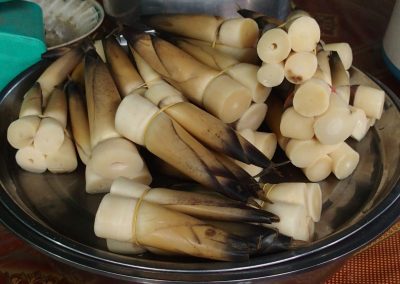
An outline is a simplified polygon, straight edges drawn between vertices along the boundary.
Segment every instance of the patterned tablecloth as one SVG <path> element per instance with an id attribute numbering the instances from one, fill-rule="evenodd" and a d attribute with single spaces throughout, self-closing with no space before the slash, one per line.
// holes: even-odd
<path id="1" fill-rule="evenodd" d="M 294 2 L 300 7 L 310 12 L 320 23 L 324 41 L 329 42 L 345 41 L 350 42 L 354 52 L 354 65 L 368 72 L 379 79 L 392 89 L 395 93 L 400 94 L 400 83 L 389 73 L 382 60 L 381 53 L 381 43 L 394 1 L 390 0 L 335 0 L 303 1 L 299 0 Z M 48 283 L 110 283 L 110 279 L 105 278 L 73 268 L 50 258 L 37 251 L 0 226 L 0 284 L 5 283 L 31 284 Z M 326 284 L 350 283 L 354 284 L 379 283 L 400 283 L 400 221 L 377 240 L 349 259 L 342 268 L 327 280 Z"/>

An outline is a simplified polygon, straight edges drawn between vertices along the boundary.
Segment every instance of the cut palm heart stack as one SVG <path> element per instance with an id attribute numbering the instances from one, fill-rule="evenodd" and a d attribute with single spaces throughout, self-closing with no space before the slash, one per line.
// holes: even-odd
<path id="1" fill-rule="evenodd" d="M 295 11 L 283 22 L 252 11 L 239 10 L 243 18 L 227 19 L 206 15 L 158 15 L 144 17 L 143 22 L 161 32 L 162 37 L 151 34 L 138 34 L 126 29 L 122 32 L 129 44 L 125 48 L 112 36 L 97 41 L 89 48 L 75 47 L 52 63 L 24 96 L 18 118 L 8 128 L 7 137 L 10 144 L 17 149 L 16 161 L 22 169 L 35 173 L 66 173 L 74 171 L 78 164 L 76 152 L 85 166 L 85 192 L 105 194 L 97 211 L 94 227 L 95 235 L 105 239 L 109 251 L 125 254 L 140 254 L 146 252 L 164 255 L 187 255 L 225 261 L 241 261 L 255 255 L 296 248 L 313 240 L 315 222 L 319 221 L 322 209 L 321 187 L 316 183 L 332 173 L 339 179 L 349 177 L 358 165 L 360 155 L 345 142 L 350 136 L 359 142 L 382 113 L 385 96 L 383 91 L 369 85 L 354 85 L 351 79 L 352 51 L 347 43 L 326 43 L 321 42 L 319 25 L 307 12 Z M 262 179 L 263 175 L 279 166 L 272 161 L 277 145 L 282 148 L 293 165 L 300 168 L 312 183 L 297 182 L 274 184 Z M 201 189 L 193 191 L 194 184 L 186 184 L 177 188 L 154 186 L 150 163 L 155 160 L 162 173 L 176 173 L 199 184 Z M 265 121 L 272 133 L 261 131 L 260 127 Z"/>

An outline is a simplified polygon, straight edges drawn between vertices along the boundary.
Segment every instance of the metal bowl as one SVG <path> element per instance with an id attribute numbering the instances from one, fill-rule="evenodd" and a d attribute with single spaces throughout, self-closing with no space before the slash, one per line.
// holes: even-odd
<path id="1" fill-rule="evenodd" d="M 40 5 L 42 9 L 43 13 L 45 28 L 45 38 L 47 47 L 50 50 L 70 45 L 79 41 L 85 38 L 99 28 L 104 19 L 104 11 L 102 6 L 95 0 L 30 0 Z"/>
<path id="2" fill-rule="evenodd" d="M 0 180 L 0 217 L 3 224 L 22 238 L 45 253 L 60 260 L 82 268 L 118 278 L 139 281 L 195 281 L 206 282 L 213 281 L 230 282 L 246 280 L 279 283 L 308 283 L 307 278 L 316 284 L 318 277 L 323 277 L 342 262 L 345 256 L 350 254 L 375 238 L 393 223 L 400 216 L 400 187 L 399 183 L 400 171 L 400 103 L 396 95 L 378 82 L 387 93 L 384 113 L 361 143 L 350 143 L 361 155 L 360 163 L 354 174 L 343 181 L 338 181 L 332 176 L 320 184 L 323 191 L 323 209 L 321 221 L 316 225 L 316 241 L 301 249 L 252 258 L 247 262 L 226 263 L 186 258 L 155 257 L 151 255 L 131 256 L 123 256 L 108 252 L 104 241 L 95 236 L 93 230 L 94 216 L 102 195 L 90 195 L 85 193 L 84 184 L 84 168 L 80 167 L 76 172 L 69 174 L 34 174 L 23 171 L 15 163 L 15 151 L 6 141 L 6 130 L 9 124 L 17 118 L 20 104 L 23 96 L 48 64 L 48 61 L 41 61 L 18 76 L 0 94 Z M 353 68 L 353 76 L 363 80 L 364 75 Z M 287 178 L 298 179 L 295 174 Z"/>

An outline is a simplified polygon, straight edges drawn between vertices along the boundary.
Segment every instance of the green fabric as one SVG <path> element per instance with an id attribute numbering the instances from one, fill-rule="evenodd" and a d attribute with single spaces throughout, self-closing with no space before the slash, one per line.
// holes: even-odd
<path id="1" fill-rule="evenodd" d="M 4 88 L 9 81 L 28 67 L 40 60 L 42 54 L 47 49 L 44 40 L 44 26 L 42 12 L 39 6 L 35 3 L 23 1 L 11 1 L 9 2 L 0 2 L 0 90 Z"/>

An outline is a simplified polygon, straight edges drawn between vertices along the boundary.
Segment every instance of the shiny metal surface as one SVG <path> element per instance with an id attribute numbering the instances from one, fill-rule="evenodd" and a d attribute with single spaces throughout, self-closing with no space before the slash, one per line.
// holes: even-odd
<path id="1" fill-rule="evenodd" d="M 230 17 L 239 16 L 235 11 L 239 8 L 244 8 L 257 11 L 282 19 L 286 17 L 290 9 L 290 1 L 286 0 L 274 1 L 276 0 L 238 0 L 234 1 L 230 0 L 170 0 L 166 1 L 160 0 L 142 0 L 140 4 L 142 14 L 174 13 L 202 13 Z"/>
<path id="2" fill-rule="evenodd" d="M 190 258 L 169 259 L 147 255 L 132 257 L 123 256 L 107 252 L 104 241 L 96 237 L 93 232 L 94 215 L 102 195 L 89 195 L 84 192 L 84 168 L 80 167 L 77 171 L 71 174 L 54 175 L 49 173 L 39 175 L 28 173 L 18 168 L 14 160 L 15 150 L 6 142 L 6 128 L 17 117 L 22 97 L 46 66 L 47 62 L 41 62 L 16 78 L 0 95 L 0 184 L 2 188 L 0 192 L 0 219 L 8 227 L 23 238 L 46 253 L 63 261 L 77 265 L 83 268 L 116 277 L 138 281 L 151 280 L 190 281 L 213 281 L 268 280 L 275 281 L 281 279 L 285 283 L 283 276 L 294 275 L 294 279 L 300 279 L 303 271 L 313 270 L 324 264 L 350 253 L 374 238 L 399 217 L 400 193 L 399 177 L 400 173 L 400 124 L 399 99 L 388 90 L 384 114 L 361 143 L 350 143 L 361 155 L 360 163 L 354 174 L 348 179 L 340 181 L 331 176 L 321 184 L 323 191 L 323 212 L 321 220 L 316 227 L 316 240 L 307 247 L 298 250 L 253 258 L 246 263 L 228 263 L 204 261 Z M 288 180 L 298 180 L 302 178 L 293 167 Z M 363 76 L 354 68 L 352 72 L 362 80 Z"/>

